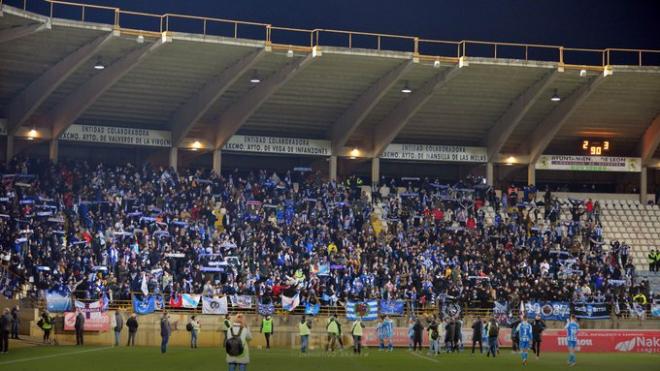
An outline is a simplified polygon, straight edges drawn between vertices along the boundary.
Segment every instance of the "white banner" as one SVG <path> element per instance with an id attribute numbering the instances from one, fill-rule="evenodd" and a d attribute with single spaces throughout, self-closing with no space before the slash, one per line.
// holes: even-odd
<path id="1" fill-rule="evenodd" d="M 202 301 L 202 314 L 228 314 L 228 306 L 227 295 L 220 298 L 215 298 L 203 296 Z"/>
<path id="2" fill-rule="evenodd" d="M 609 172 L 641 172 L 641 158 L 623 157 L 595 156 L 550 155 L 541 155 L 536 164 L 536 170 L 557 170 L 580 171 Z"/>
<path id="3" fill-rule="evenodd" d="M 297 138 L 271 137 L 259 136 L 233 135 L 223 147 L 223 151 L 250 152 L 280 154 L 311 155 L 320 156 L 331 156 L 331 148 L 330 141 L 326 140 L 321 140 Z"/>
<path id="4" fill-rule="evenodd" d="M 126 128 L 102 126 L 85 125 L 73 124 L 62 135 L 60 139 L 66 141 L 127 145 L 136 146 L 167 147 L 171 147 L 171 132 L 169 131 L 132 128 Z"/>
<path id="5" fill-rule="evenodd" d="M 487 162 L 487 151 L 485 147 L 473 147 L 445 145 L 409 144 L 398 144 L 394 143 L 387 146 L 380 158 L 383 159 L 421 161 L 469 162 L 474 162 L 483 163 Z"/>

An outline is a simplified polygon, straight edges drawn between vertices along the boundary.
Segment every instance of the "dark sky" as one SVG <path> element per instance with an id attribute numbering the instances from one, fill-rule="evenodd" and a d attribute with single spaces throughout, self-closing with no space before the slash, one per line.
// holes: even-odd
<path id="1" fill-rule="evenodd" d="M 431 0 L 424 1 L 414 0 L 333 0 L 329 1 L 295 0 L 69 0 L 74 1 L 116 6 L 129 10 L 163 13 L 169 12 L 263 22 L 279 26 L 306 28 L 332 28 L 359 31 L 403 34 L 437 39 L 454 40 L 468 39 L 490 41 L 554 44 L 569 47 L 600 48 L 612 47 L 660 49 L 660 0 Z"/>

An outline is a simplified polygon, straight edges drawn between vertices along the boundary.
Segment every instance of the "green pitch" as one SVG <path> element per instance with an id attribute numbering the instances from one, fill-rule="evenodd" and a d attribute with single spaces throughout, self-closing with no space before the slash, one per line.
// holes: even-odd
<path id="1" fill-rule="evenodd" d="M 167 354 L 162 355 L 157 347 L 116 348 L 59 346 L 61 347 L 36 347 L 16 349 L 8 354 L 0 355 L 0 371 L 68 371 L 83 370 L 96 371 L 165 370 L 190 371 L 226 370 L 225 355 L 221 349 L 201 348 L 194 350 L 186 348 L 170 348 Z M 251 371 L 265 370 L 272 371 L 299 371 L 398 370 L 414 371 L 428 369 L 502 371 L 522 368 L 519 356 L 503 349 L 500 356 L 494 359 L 479 355 L 472 355 L 468 352 L 430 357 L 426 352 L 412 353 L 405 350 L 396 350 L 392 352 L 381 352 L 376 349 L 367 349 L 360 357 L 347 350 L 330 354 L 320 351 L 312 351 L 304 356 L 293 350 L 275 349 L 269 351 L 251 349 L 252 362 L 247 369 Z M 570 370 L 596 370 L 600 371 L 617 370 L 660 370 L 660 355 L 648 354 L 578 354 L 578 364 Z M 552 370 L 567 369 L 565 353 L 542 354 L 540 361 L 531 356 L 526 370 Z"/>

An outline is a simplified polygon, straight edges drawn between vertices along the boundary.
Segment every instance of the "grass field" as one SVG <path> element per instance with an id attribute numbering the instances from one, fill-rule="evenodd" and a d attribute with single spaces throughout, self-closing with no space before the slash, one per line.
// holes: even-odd
<path id="1" fill-rule="evenodd" d="M 225 353 L 219 348 L 200 348 L 195 350 L 171 347 L 166 355 L 160 354 L 159 348 L 143 347 L 129 348 L 60 346 L 56 347 L 29 347 L 17 349 L 8 354 L 0 355 L 0 370 L 5 371 L 68 371 L 83 370 L 96 371 L 165 370 L 191 371 L 226 370 Z M 467 353 L 453 354 L 430 357 L 425 353 L 412 353 L 405 350 L 396 350 L 392 352 L 381 352 L 375 349 L 367 349 L 360 357 L 347 350 L 330 354 L 320 351 L 313 351 L 304 356 L 293 350 L 275 349 L 268 351 L 251 349 L 251 363 L 247 370 L 295 371 L 402 370 L 412 371 L 430 369 L 499 371 L 522 368 L 519 356 L 503 349 L 500 357 L 493 359 Z M 660 355 L 648 354 L 586 354 L 578 354 L 578 364 L 570 370 L 596 370 L 601 371 L 628 370 L 633 371 L 660 370 Z M 544 354 L 539 361 L 532 356 L 525 370 L 551 370 L 566 369 L 566 355 L 561 353 Z"/>

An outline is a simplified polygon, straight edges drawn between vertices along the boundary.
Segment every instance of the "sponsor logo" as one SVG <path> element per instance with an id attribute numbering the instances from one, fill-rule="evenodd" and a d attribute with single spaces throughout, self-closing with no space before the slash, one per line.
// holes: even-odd
<path id="1" fill-rule="evenodd" d="M 636 338 L 632 338 L 632 339 L 620 342 L 615 346 L 615 350 L 621 352 L 628 352 L 632 350 L 635 346 L 636 342 Z"/>
<path id="2" fill-rule="evenodd" d="M 577 341 L 577 345 L 580 346 L 592 346 L 593 344 L 592 339 L 586 339 L 582 338 L 584 339 L 578 339 Z M 559 337 L 557 339 L 558 341 L 558 345 L 563 346 L 567 346 L 568 344 L 566 337 Z"/>

